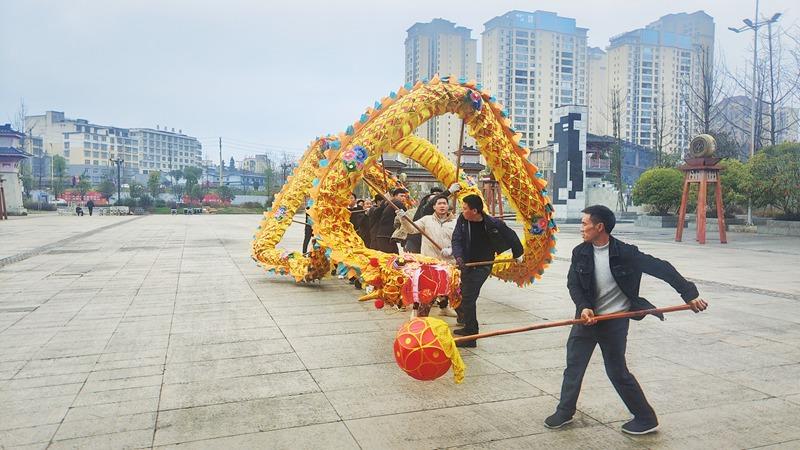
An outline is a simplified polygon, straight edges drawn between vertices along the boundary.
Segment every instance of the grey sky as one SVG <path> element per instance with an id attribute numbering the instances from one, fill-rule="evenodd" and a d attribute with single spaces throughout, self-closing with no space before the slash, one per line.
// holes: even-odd
<path id="1" fill-rule="evenodd" d="M 272 152 L 301 151 L 317 135 L 340 132 L 361 115 L 365 108 L 403 83 L 405 30 L 415 23 L 441 17 L 472 29 L 474 38 L 479 38 L 485 21 L 511 10 L 546 10 L 577 19 L 577 25 L 589 29 L 589 45 L 604 48 L 612 35 L 642 27 L 664 14 L 702 9 L 714 17 L 718 47 L 731 67 L 744 64 L 753 34 L 733 34 L 726 27 L 740 25 L 743 17 L 753 17 L 754 0 L 705 0 L 637 1 L 629 0 L 515 1 L 395 0 L 281 1 L 230 0 L 214 2 L 182 0 L 78 0 L 74 1 L 4 0 L 0 9 L 0 121 L 12 119 L 23 96 L 30 114 L 59 109 L 72 118 L 84 118 L 96 123 L 127 127 L 170 126 L 202 139 L 205 151 L 216 154 L 216 136 L 226 137 L 225 158 L 261 152 L 266 144 Z M 762 13 L 783 12 L 782 26 L 797 26 L 799 21 L 797 1 L 761 0 Z"/>

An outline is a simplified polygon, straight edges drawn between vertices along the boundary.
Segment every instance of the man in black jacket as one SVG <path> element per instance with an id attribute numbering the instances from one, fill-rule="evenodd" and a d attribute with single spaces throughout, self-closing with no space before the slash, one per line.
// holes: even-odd
<path id="1" fill-rule="evenodd" d="M 395 209 L 386 203 L 379 208 L 380 214 L 375 233 L 373 236 L 374 249 L 387 253 L 398 253 L 397 245 L 391 241 L 391 237 L 394 232 L 394 220 L 396 216 Z M 406 210 L 405 201 L 407 200 L 408 192 L 405 188 L 395 188 L 391 193 L 391 201 L 398 209 Z"/>
<path id="2" fill-rule="evenodd" d="M 655 308 L 645 299 L 638 296 L 642 274 L 646 273 L 669 283 L 696 312 L 704 311 L 708 304 L 701 299 L 694 284 L 683 278 L 671 264 L 639 251 L 636 246 L 621 242 L 610 235 L 615 225 L 615 214 L 606 206 L 594 205 L 584 209 L 581 224 L 583 242 L 574 248 L 568 275 L 568 289 L 576 308 L 576 317 L 584 320 L 586 325 L 573 325 L 567 343 L 567 366 L 564 373 L 560 399 L 556 412 L 544 421 L 547 428 L 559 428 L 571 422 L 574 415 L 583 377 L 595 346 L 600 345 L 607 375 L 634 418 L 622 426 L 622 431 L 629 434 L 645 434 L 653 432 L 658 428 L 658 421 L 654 411 L 647 401 L 636 379 L 627 369 L 625 356 L 629 319 L 618 319 L 598 322 L 594 319 L 595 315 Z"/>
<path id="3" fill-rule="evenodd" d="M 465 263 L 494 260 L 496 254 L 511 249 L 514 258 L 520 260 L 525 250 L 516 233 L 502 221 L 483 213 L 483 200 L 475 194 L 465 196 L 462 202 L 462 212 L 457 219 L 452 239 L 452 255 L 461 270 L 461 288 L 462 302 L 459 308 L 463 316 L 464 328 L 453 333 L 460 335 L 471 335 L 479 332 L 476 310 L 476 302 L 481 289 L 491 272 L 491 264 L 474 267 L 466 267 Z M 457 347 L 476 347 L 476 341 L 458 342 Z"/>

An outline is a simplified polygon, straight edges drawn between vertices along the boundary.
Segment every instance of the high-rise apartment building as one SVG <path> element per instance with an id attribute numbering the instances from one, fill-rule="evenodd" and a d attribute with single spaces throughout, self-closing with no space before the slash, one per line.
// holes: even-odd
<path id="1" fill-rule="evenodd" d="M 405 44 L 405 82 L 413 84 L 422 80 L 427 80 L 438 74 L 443 77 L 448 76 L 470 80 L 478 79 L 477 65 L 477 40 L 471 37 L 471 30 L 442 19 L 435 19 L 428 23 L 417 23 L 408 29 Z M 458 145 L 461 122 L 454 114 L 446 114 L 431 119 L 417 129 L 416 134 L 430 141 L 443 153 L 454 159 Z M 465 139 L 465 146 L 475 142 L 469 139 Z"/>
<path id="2" fill-rule="evenodd" d="M 611 38 L 608 50 L 609 96 L 618 99 L 621 138 L 643 146 L 681 153 L 686 150 L 692 137 L 697 131 L 697 125 L 686 104 L 698 101 L 691 94 L 690 85 L 699 86 L 701 82 L 701 65 L 713 62 L 714 23 L 712 18 L 702 11 L 690 14 L 673 14 L 665 16 L 641 29 L 630 31 Z"/>
<path id="3" fill-rule="evenodd" d="M 482 36 L 482 82 L 507 109 L 514 129 L 522 134 L 521 145 L 533 148 L 545 147 L 553 138 L 553 109 L 565 105 L 586 105 L 587 66 L 587 29 L 577 27 L 575 19 L 563 17 L 551 12 L 539 11 L 534 12 L 512 11 L 487 21 Z"/>
<path id="4" fill-rule="evenodd" d="M 608 56 L 606 52 L 599 48 L 595 47 L 589 47 L 587 54 L 587 79 L 586 88 L 587 92 L 588 128 L 588 132 L 592 134 L 603 136 L 612 134 L 609 97 L 608 68 Z"/>

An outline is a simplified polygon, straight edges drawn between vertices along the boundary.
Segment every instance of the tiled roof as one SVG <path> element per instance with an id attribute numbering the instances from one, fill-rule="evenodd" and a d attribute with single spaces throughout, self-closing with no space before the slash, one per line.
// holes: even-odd
<path id="1" fill-rule="evenodd" d="M 0 156 L 16 156 L 20 158 L 25 158 L 33 156 L 29 154 L 20 149 L 12 147 L 0 147 Z"/>

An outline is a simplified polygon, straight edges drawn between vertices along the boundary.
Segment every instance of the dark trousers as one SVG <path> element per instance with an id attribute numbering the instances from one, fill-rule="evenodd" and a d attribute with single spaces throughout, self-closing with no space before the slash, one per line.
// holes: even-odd
<path id="1" fill-rule="evenodd" d="M 406 252 L 415 253 L 421 253 L 421 244 L 422 234 L 409 234 L 406 240 L 404 248 Z"/>
<path id="2" fill-rule="evenodd" d="M 625 357 L 629 319 L 617 319 L 597 323 L 591 326 L 573 325 L 567 343 L 567 365 L 564 374 L 558 410 L 570 416 L 574 414 L 584 374 L 595 347 L 599 344 L 603 357 L 606 372 L 615 389 L 629 410 L 637 419 L 648 420 L 656 420 L 656 414 L 647 401 L 636 379 L 628 370 Z"/>
<path id="3" fill-rule="evenodd" d="M 462 299 L 460 309 L 463 316 L 464 326 L 464 331 L 468 334 L 477 334 L 479 331 L 476 309 L 476 302 L 481 290 L 482 286 L 488 278 L 491 272 L 491 266 L 468 267 L 461 271 L 461 291 Z"/>
<path id="4" fill-rule="evenodd" d="M 303 254 L 308 252 L 307 248 L 312 238 L 313 234 L 313 230 L 310 226 L 306 226 L 304 232 L 304 238 L 302 250 Z"/>
<path id="5" fill-rule="evenodd" d="M 392 242 L 390 237 L 375 237 L 373 241 L 373 249 L 386 253 L 391 253 L 398 254 L 397 245 L 393 242 Z"/>

